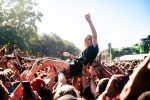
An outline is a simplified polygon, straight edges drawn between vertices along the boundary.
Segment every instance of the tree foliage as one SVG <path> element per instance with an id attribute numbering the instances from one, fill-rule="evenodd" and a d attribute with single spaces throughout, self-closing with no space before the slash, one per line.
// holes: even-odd
<path id="1" fill-rule="evenodd" d="M 44 56 L 62 57 L 62 53 L 63 51 L 67 51 L 72 53 L 76 55 L 76 54 L 80 52 L 81 51 L 77 48 L 76 48 L 74 44 L 62 39 L 58 36 L 55 34 L 51 34 L 49 35 L 45 34 L 41 36 L 38 35 L 37 32 L 38 29 L 36 23 L 37 21 L 41 21 L 41 17 L 43 16 L 41 12 L 35 10 L 35 8 L 37 5 L 37 3 L 32 0 L 0 0 L 0 47 L 6 47 L 10 53 L 15 49 L 18 48 L 22 51 L 24 55 L 32 55 L 37 56 L 37 55 L 41 56 L 46 55 Z"/>
<path id="2" fill-rule="evenodd" d="M 23 39 L 18 35 L 16 29 L 10 26 L 7 25 L 5 26 L 0 27 L 0 39 L 1 43 L 0 41 L 0 47 L 4 46 L 8 48 L 10 49 L 7 51 L 11 52 L 15 49 L 19 47 L 19 48 L 23 49 L 25 46 Z"/>
<path id="3" fill-rule="evenodd" d="M 48 56 L 62 58 L 64 57 L 62 55 L 64 51 L 66 51 L 71 53 L 75 55 L 77 55 L 80 51 L 74 44 L 65 40 L 61 39 L 58 35 L 54 34 L 45 34 L 41 36 L 40 37 L 33 40 L 32 42 L 32 46 L 30 46 L 30 50 L 31 50 L 33 54 L 31 55 L 35 54 L 40 53 L 41 56 L 46 55 L 44 56 Z"/>
<path id="4" fill-rule="evenodd" d="M 1 32 L 2 36 L 6 38 L 2 41 L 6 44 L 2 44 L 2 45 L 6 45 L 7 43 L 8 42 L 9 44 L 8 38 L 9 40 L 8 36 L 14 35 L 12 37 L 14 38 L 14 42 L 11 42 L 12 47 L 13 45 L 17 45 L 13 43 L 18 43 L 19 48 L 24 49 L 28 49 L 28 45 L 33 37 L 37 37 L 37 30 L 36 21 L 41 21 L 42 13 L 34 10 L 34 8 L 37 4 L 31 0 L 1 0 L 0 3 L 0 23 L 3 32 Z M 17 42 L 15 38 L 20 39 L 20 42 Z M 8 31 L 11 27 L 11 32 L 9 32 Z M 21 42 L 23 46 L 21 48 Z M 14 30 L 14 33 L 11 33 L 13 32 Z M 27 46 L 24 46 L 25 45 Z"/>
<path id="5" fill-rule="evenodd" d="M 142 41 L 144 52 L 148 53 L 150 50 L 150 35 L 149 35 L 145 38 L 140 39 L 142 40 Z"/>
<path id="6" fill-rule="evenodd" d="M 3 17 L 0 22 L 1 25 L 9 25 L 15 28 L 16 30 L 19 34 L 20 35 L 26 35 L 30 36 L 31 35 L 35 35 L 37 31 L 36 21 L 41 21 L 41 17 L 43 16 L 41 12 L 36 11 L 35 12 L 34 7 L 38 4 L 36 3 L 31 0 L 2 0 L 0 4 L 1 4 L 1 12 L 3 16 Z"/>
<path id="7" fill-rule="evenodd" d="M 136 43 L 136 44 L 130 47 L 120 48 L 122 49 L 114 48 L 111 49 L 112 59 L 116 59 L 114 58 L 119 57 L 125 55 L 138 54 L 142 54 L 147 52 L 144 52 L 144 47 L 143 43 Z M 109 52 L 107 51 L 109 50 L 103 50 L 102 52 L 101 50 L 102 58 L 103 59 L 108 59 L 110 56 Z"/>

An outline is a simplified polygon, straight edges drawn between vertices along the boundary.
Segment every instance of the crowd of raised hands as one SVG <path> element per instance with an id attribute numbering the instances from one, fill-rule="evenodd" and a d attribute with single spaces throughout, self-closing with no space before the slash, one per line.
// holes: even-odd
<path id="1" fill-rule="evenodd" d="M 113 63 L 111 65 L 101 61 L 99 55 L 91 65 L 83 65 L 82 70 L 82 75 L 78 76 L 71 76 L 65 71 L 68 67 L 68 62 L 64 61 L 60 59 L 55 59 L 48 57 L 38 58 L 32 61 L 28 59 L 28 61 L 24 59 L 24 63 L 22 63 L 16 52 L 15 57 L 9 57 L 4 54 L 0 51 L 0 56 L 1 60 L 0 65 L 0 99 L 3 100 L 79 100 L 118 100 L 134 100 L 144 98 L 148 95 L 150 99 L 150 78 L 149 80 L 150 72 L 150 52 L 148 55 L 143 61 L 118 62 Z M 65 54 L 69 56 L 71 54 Z M 147 95 L 142 95 L 145 93 Z"/>

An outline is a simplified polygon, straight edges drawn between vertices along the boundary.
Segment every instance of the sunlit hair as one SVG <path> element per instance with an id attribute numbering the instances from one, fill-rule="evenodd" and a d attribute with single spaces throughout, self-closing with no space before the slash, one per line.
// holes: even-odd
<path id="1" fill-rule="evenodd" d="M 87 35 L 84 40 L 88 39 L 92 39 L 92 35 Z"/>
<path id="2" fill-rule="evenodd" d="M 76 89 L 74 89 L 76 88 L 70 85 L 63 85 L 62 87 L 57 90 L 54 96 L 54 100 L 56 100 L 61 97 L 68 94 L 78 98 L 79 96 L 80 98 L 80 96 Z"/>
<path id="3" fill-rule="evenodd" d="M 86 48 L 87 47 L 86 40 L 91 40 L 92 43 L 92 35 L 87 35 L 84 40 L 84 44 Z"/>
<path id="4" fill-rule="evenodd" d="M 150 100 L 150 91 L 146 91 L 142 93 L 138 98 L 138 100 Z"/>

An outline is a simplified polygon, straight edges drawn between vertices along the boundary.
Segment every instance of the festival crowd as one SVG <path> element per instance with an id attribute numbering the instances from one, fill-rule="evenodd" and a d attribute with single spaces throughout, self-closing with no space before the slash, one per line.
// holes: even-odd
<path id="1" fill-rule="evenodd" d="M 85 39 L 85 49 L 79 56 L 75 56 L 67 52 L 63 52 L 62 54 L 70 59 L 70 61 L 65 61 L 57 58 L 49 57 L 36 58 L 32 59 L 27 58 L 20 56 L 18 51 L 16 50 L 10 55 L 6 55 L 7 49 L 4 47 L 0 49 L 0 100 L 150 100 L 150 53 L 142 60 L 123 61 L 107 63 L 101 60 L 101 54 L 99 54 L 99 48 L 97 42 L 97 34 L 93 24 L 90 17 L 90 14 L 86 14 L 85 18 L 89 25 L 93 35 L 88 35 Z"/>

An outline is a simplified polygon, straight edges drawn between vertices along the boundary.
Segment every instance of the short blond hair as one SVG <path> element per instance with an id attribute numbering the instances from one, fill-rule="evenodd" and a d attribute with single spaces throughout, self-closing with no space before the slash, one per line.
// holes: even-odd
<path id="1" fill-rule="evenodd" d="M 86 36 L 84 40 L 88 38 L 90 38 L 92 41 L 92 34 L 91 36 L 90 34 Z"/>
<path id="2" fill-rule="evenodd" d="M 80 97 L 79 93 L 78 92 L 75 88 L 74 86 L 70 85 L 63 85 L 62 87 L 57 90 L 54 96 L 54 100 L 56 100 L 61 97 L 68 94 L 78 98 L 79 97 Z"/>

